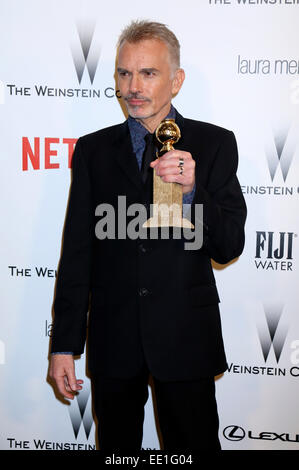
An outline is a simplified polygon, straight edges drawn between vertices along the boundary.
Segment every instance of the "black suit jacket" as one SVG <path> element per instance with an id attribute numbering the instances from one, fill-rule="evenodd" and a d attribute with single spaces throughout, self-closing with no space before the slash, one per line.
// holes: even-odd
<path id="1" fill-rule="evenodd" d="M 246 207 L 236 174 L 238 161 L 236 141 L 233 133 L 217 126 L 184 118 L 177 113 L 176 121 L 181 129 L 182 137 L 176 147 L 191 153 L 196 162 L 196 190 L 192 205 L 203 204 L 204 243 L 200 250 L 185 250 L 183 239 L 134 240 L 121 238 L 100 240 L 95 236 L 95 225 L 99 219 L 94 212 L 100 203 L 109 203 L 117 210 L 120 195 L 125 196 L 127 205 L 145 202 L 145 195 L 135 155 L 133 151 L 127 121 L 80 138 L 77 143 L 72 162 L 73 176 L 65 225 L 63 247 L 58 274 L 54 307 L 55 315 L 52 336 L 51 352 L 72 351 L 77 355 L 83 352 L 88 330 L 88 363 L 90 371 L 113 377 L 130 377 L 139 372 L 145 358 L 151 373 L 160 380 L 186 380 L 219 374 L 227 368 L 218 306 L 219 300 L 210 258 L 219 263 L 226 263 L 241 254 L 244 244 L 244 225 L 246 217 Z"/>

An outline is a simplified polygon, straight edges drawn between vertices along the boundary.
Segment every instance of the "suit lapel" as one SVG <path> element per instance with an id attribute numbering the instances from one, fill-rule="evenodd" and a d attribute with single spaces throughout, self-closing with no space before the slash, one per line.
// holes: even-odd
<path id="1" fill-rule="evenodd" d="M 176 112 L 176 123 L 180 129 L 181 135 L 181 137 L 177 144 L 174 145 L 174 148 L 178 150 L 186 150 L 186 146 L 187 144 L 185 136 L 185 121 L 182 115 L 178 113 L 177 109 Z"/>
<path id="2" fill-rule="evenodd" d="M 142 189 L 142 181 L 140 172 L 137 161 L 136 156 L 133 150 L 131 140 L 129 129 L 127 121 L 120 125 L 120 130 L 118 138 L 114 141 L 114 154 L 117 162 L 126 177 L 140 190 Z M 186 140 L 184 136 L 184 120 L 183 116 L 176 111 L 176 121 L 180 129 L 181 133 L 181 138 L 177 144 L 175 144 L 175 148 L 182 150 L 186 149 Z"/>
<path id="3" fill-rule="evenodd" d="M 127 121 L 126 121 L 121 125 L 119 138 L 115 142 L 114 146 L 115 146 L 114 154 L 117 162 L 124 174 L 138 189 L 142 189 L 142 183 L 141 176 L 136 157 L 132 147 L 131 139 Z"/>

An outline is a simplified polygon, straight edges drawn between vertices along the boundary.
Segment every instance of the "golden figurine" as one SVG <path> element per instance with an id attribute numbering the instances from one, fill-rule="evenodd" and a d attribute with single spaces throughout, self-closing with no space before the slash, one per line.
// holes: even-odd
<path id="1" fill-rule="evenodd" d="M 195 228 L 189 220 L 182 217 L 182 185 L 178 183 L 174 183 L 164 182 L 156 173 L 154 168 L 153 181 L 153 216 L 144 223 L 143 227 L 147 228 L 156 227 L 172 227 Z M 181 136 L 180 129 L 173 119 L 164 119 L 156 129 L 156 139 L 162 144 L 162 148 L 157 153 L 157 159 L 167 152 L 174 149 L 173 144 L 177 143 Z"/>

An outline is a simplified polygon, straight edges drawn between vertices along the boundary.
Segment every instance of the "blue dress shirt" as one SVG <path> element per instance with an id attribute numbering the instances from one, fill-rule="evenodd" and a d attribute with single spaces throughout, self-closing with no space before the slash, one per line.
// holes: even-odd
<path id="1" fill-rule="evenodd" d="M 139 122 L 130 116 L 129 116 L 128 120 L 128 124 L 132 143 L 134 153 L 135 153 L 139 169 L 141 169 L 143 155 L 145 148 L 145 137 L 147 133 L 148 135 L 148 130 Z M 192 203 L 195 191 L 195 184 L 191 192 L 190 192 L 183 195 L 183 205 L 188 205 Z M 175 119 L 176 115 L 176 110 L 171 104 L 171 108 L 169 113 L 165 119 Z"/>

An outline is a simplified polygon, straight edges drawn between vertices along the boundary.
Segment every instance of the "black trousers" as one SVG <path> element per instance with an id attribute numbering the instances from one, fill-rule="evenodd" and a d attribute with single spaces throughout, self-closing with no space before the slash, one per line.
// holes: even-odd
<path id="1" fill-rule="evenodd" d="M 160 431 L 162 438 L 161 449 L 167 452 L 204 451 L 221 451 L 218 435 L 219 422 L 215 394 L 215 386 L 214 377 L 190 381 L 162 382 L 153 377 L 155 399 Z M 148 398 L 148 390 L 149 372 L 146 367 L 137 377 L 126 379 L 109 378 L 93 375 L 92 379 L 94 396 L 93 397 L 94 408 L 98 422 L 98 439 L 100 450 L 105 451 L 125 451 L 138 452 L 142 448 L 144 413 L 144 407 Z"/>

